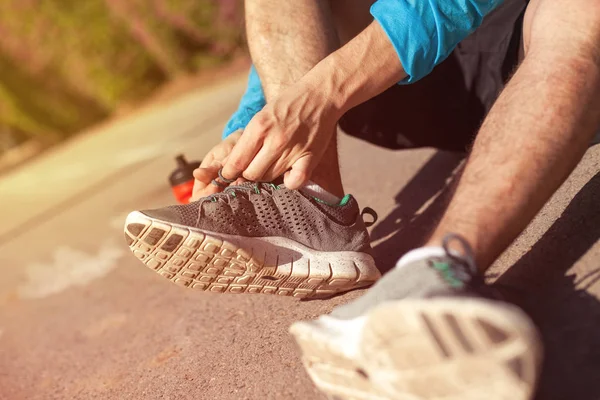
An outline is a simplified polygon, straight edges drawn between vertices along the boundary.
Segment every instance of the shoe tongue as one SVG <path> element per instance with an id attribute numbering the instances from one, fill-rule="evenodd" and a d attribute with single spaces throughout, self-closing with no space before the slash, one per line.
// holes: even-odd
<path id="1" fill-rule="evenodd" d="M 249 190 L 254 191 L 258 188 L 259 189 L 265 189 L 272 190 L 274 186 L 270 183 L 252 182 L 244 182 L 238 185 L 233 185 L 228 188 L 236 189 L 235 188 L 241 189 L 245 189 Z"/>
<path id="2" fill-rule="evenodd" d="M 248 182 L 243 182 L 239 184 L 231 186 L 235 187 L 252 188 L 258 185 L 260 185 L 259 183 L 247 181 Z"/>

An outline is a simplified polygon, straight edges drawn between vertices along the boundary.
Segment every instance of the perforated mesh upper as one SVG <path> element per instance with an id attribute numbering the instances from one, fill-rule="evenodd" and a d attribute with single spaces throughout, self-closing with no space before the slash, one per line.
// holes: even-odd
<path id="1" fill-rule="evenodd" d="M 188 204 L 171 206 L 156 210 L 144 211 L 149 216 L 166 221 L 213 232 L 235 235 L 255 237 L 282 237 L 289 238 L 316 250 L 327 251 L 366 251 L 370 249 L 368 233 L 360 216 L 358 205 L 352 196 L 344 206 L 332 206 L 320 203 L 298 191 L 284 188 L 278 189 L 263 184 L 259 186 L 260 193 L 250 190 L 239 190 L 232 194 L 218 196 L 214 202 L 209 198 Z"/>

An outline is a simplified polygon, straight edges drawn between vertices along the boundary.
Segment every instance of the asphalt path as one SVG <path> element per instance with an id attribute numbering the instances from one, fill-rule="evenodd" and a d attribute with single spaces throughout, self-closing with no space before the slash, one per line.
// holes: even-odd
<path id="1" fill-rule="evenodd" d="M 121 234 L 124 217 L 131 210 L 163 206 L 174 202 L 166 179 L 174 164 L 173 157 L 181 151 L 191 158 L 199 158 L 219 140 L 221 129 L 244 89 L 242 76 L 93 129 L 0 178 L 0 399 L 15 400 L 28 399 L 321 399 L 299 362 L 299 353 L 287 331 L 294 320 L 314 318 L 362 294 L 360 290 L 327 300 L 304 301 L 265 295 L 221 295 L 182 289 L 155 274 L 130 255 Z M 494 265 L 488 277 L 511 299 L 524 307 L 541 327 L 547 352 L 538 399 L 599 400 L 600 396 L 600 194 L 600 146 L 591 147 L 581 164 L 528 228 Z M 357 139 L 342 136 L 339 147 L 345 188 L 356 196 L 360 204 L 377 210 L 381 219 L 372 229 L 375 256 L 381 270 L 389 269 L 401 254 L 420 244 L 442 211 L 449 185 L 461 161 L 460 155 L 428 149 L 395 152 L 366 144 Z"/>

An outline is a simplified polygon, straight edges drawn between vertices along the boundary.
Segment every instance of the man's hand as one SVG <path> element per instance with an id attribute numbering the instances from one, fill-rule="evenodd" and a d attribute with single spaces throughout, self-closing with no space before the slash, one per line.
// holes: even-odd
<path id="1" fill-rule="evenodd" d="M 199 168 L 193 172 L 195 180 L 191 201 L 195 201 L 202 197 L 205 197 L 223 190 L 221 188 L 210 183 L 218 177 L 218 171 L 222 166 L 241 136 L 243 131 L 237 131 L 229 136 L 210 150 L 204 158 Z"/>
<path id="2" fill-rule="evenodd" d="M 253 118 L 245 129 L 244 133 L 225 162 L 223 173 L 225 178 L 243 177 L 249 180 L 260 180 L 269 181 L 284 174 L 284 184 L 291 189 L 299 189 L 310 177 L 312 172 L 319 163 L 335 131 L 338 120 L 349 109 L 377 95 L 406 76 L 393 46 L 378 23 L 374 22 L 347 44 L 321 61 L 299 81 L 283 90 L 258 113 Z"/>
<path id="3" fill-rule="evenodd" d="M 222 174 L 228 178 L 242 176 L 246 179 L 254 181 L 270 181 L 284 174 L 284 184 L 291 189 L 296 189 L 304 185 L 321 159 L 335 131 L 338 120 L 341 116 L 340 111 L 326 94 L 322 88 L 317 89 L 311 84 L 309 79 L 304 79 L 282 91 L 276 99 L 270 102 L 253 118 L 245 129 L 244 133 L 227 159 Z"/>

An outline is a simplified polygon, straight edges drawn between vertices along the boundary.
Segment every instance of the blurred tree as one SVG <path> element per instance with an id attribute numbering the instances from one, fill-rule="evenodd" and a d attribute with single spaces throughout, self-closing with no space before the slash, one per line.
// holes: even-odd
<path id="1" fill-rule="evenodd" d="M 121 105 L 145 97 L 158 86 L 182 74 L 193 73 L 207 65 L 224 62 L 243 46 L 242 23 L 242 0 L 0 0 L 0 143 L 0 152 L 12 144 L 32 139 L 47 143 L 53 143 L 107 117 Z"/>
<path id="2" fill-rule="evenodd" d="M 126 2 L 119 0 L 105 0 L 111 12 L 127 26 L 131 35 L 146 51 L 167 76 L 173 78 L 182 72 L 181 60 L 178 60 L 179 57 L 175 57 L 176 50 L 172 47 L 167 46 L 157 33 L 150 25 L 151 23 L 146 15 L 142 15 L 143 11 L 140 6 L 144 6 L 146 4 L 140 4 L 140 1 L 130 1 Z"/>

